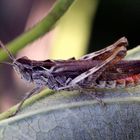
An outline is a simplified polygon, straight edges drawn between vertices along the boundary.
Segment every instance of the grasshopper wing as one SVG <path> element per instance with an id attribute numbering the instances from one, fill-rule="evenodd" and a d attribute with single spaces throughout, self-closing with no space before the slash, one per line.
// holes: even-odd
<path id="1" fill-rule="evenodd" d="M 102 73 L 110 64 L 112 65 L 116 63 L 122 59 L 126 54 L 127 49 L 126 51 L 127 42 L 126 38 L 121 38 L 121 39 L 109 47 L 108 47 L 104 49 L 103 48 L 104 52 L 102 51 L 97 51 L 100 52 L 100 55 L 95 52 L 96 56 L 95 57 L 90 55 L 91 56 L 87 59 L 95 59 L 95 58 L 99 60 L 103 60 L 104 61 L 100 61 L 100 63 L 96 66 L 84 72 L 78 76 L 73 79 L 69 84 L 68 86 L 73 86 L 79 82 L 92 75 L 92 80 L 95 81 Z M 104 53 L 107 52 L 108 52 L 108 53 Z M 109 55 L 107 54 L 109 53 Z M 102 56 L 103 55 L 105 56 Z"/>
<path id="2" fill-rule="evenodd" d="M 127 46 L 128 44 L 127 38 L 123 37 L 121 38 L 117 41 L 111 45 L 105 48 L 95 52 L 85 55 L 80 58 L 80 60 L 86 60 L 84 59 L 88 60 L 86 59 L 99 60 L 104 60 L 110 56 L 114 50 L 118 47 L 123 46 Z"/>

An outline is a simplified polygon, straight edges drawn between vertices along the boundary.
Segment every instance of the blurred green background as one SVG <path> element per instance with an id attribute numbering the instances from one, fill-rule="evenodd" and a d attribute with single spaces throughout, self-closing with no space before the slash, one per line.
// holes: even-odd
<path id="1" fill-rule="evenodd" d="M 56 59 L 66 59 L 75 56 L 77 58 L 86 53 L 101 49 L 111 44 L 118 39 L 123 36 L 127 37 L 129 41 L 129 48 L 135 47 L 140 44 L 139 34 L 140 28 L 140 1 L 138 0 L 113 0 L 115 1 L 110 0 L 106 1 L 100 0 L 89 0 L 85 1 L 81 0 L 77 0 L 72 6 L 69 10 L 61 19 L 53 30 L 33 43 L 29 45 L 18 53 L 16 57 L 20 57 L 24 55 L 28 56 L 31 59 L 40 60 L 49 59 L 47 58 Z M 56 0 L 30 0 L 26 1 L 22 0 L 0 0 L 0 39 L 5 43 L 7 43 L 14 39 L 37 23 L 46 15 Z M 26 83 L 22 83 L 22 81 L 16 76 L 11 67 L 2 65 L 0 67 L 0 111 L 3 111 L 21 100 L 24 95 L 31 87 L 27 87 Z"/>

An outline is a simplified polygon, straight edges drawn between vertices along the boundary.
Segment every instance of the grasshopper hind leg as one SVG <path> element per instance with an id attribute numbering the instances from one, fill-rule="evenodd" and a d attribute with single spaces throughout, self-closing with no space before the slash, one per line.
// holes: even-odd
<path id="1" fill-rule="evenodd" d="M 92 93 L 89 93 L 90 96 L 97 101 L 100 105 L 105 106 L 105 103 L 100 96 L 97 95 Z"/>
<path id="2" fill-rule="evenodd" d="M 105 95 L 101 94 L 98 94 L 95 88 L 94 91 L 86 91 L 84 90 L 81 92 L 89 96 L 93 99 L 97 101 L 101 106 L 105 106 L 106 104 L 105 103 L 102 99 L 102 97 Z"/>

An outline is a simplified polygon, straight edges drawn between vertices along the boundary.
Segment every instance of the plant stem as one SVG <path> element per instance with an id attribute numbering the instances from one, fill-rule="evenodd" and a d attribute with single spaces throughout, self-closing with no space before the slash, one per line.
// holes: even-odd
<path id="1" fill-rule="evenodd" d="M 43 19 L 37 24 L 32 28 L 26 32 L 22 34 L 11 42 L 6 45 L 13 54 L 15 54 L 15 53 L 26 45 L 32 42 L 38 38 L 42 36 L 46 33 L 50 31 L 58 20 L 60 19 L 69 8 L 75 0 L 57 0 L 53 7 L 47 16 Z M 2 61 L 6 59 L 7 58 L 7 54 L 2 50 L 0 52 L 0 61 Z"/>

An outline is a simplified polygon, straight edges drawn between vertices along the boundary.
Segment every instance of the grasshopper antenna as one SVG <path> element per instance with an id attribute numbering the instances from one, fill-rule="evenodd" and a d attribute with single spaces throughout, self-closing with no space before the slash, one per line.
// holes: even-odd
<path id="1" fill-rule="evenodd" d="M 5 51 L 6 53 L 7 51 L 7 55 L 8 54 L 10 59 L 13 61 L 15 60 L 14 56 L 12 54 L 2 42 L 3 41 L 0 41 L 0 45 Z M 8 65 L 7 61 L 6 63 L 4 61 L 5 65 L 7 62 Z"/>
<path id="2" fill-rule="evenodd" d="M 4 64 L 8 65 L 13 66 L 13 63 L 7 62 L 0 62 L 0 64 Z"/>

